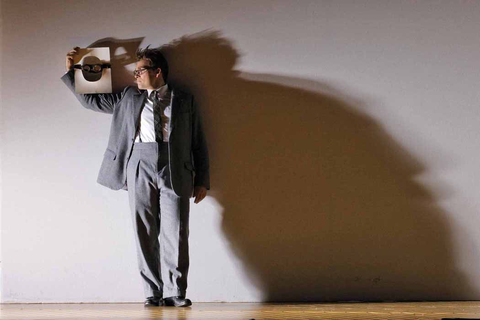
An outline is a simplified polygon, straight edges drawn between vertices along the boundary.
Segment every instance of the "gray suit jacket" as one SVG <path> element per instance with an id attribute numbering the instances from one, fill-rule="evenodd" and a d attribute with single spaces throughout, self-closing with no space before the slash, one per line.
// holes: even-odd
<path id="1" fill-rule="evenodd" d="M 126 172 L 127 165 L 131 155 L 142 108 L 147 95 L 147 90 L 139 90 L 135 87 L 127 87 L 119 94 L 75 94 L 74 73 L 72 69 L 63 76 L 62 80 L 85 108 L 99 112 L 113 114 L 108 144 L 97 180 L 99 184 L 115 190 L 127 189 Z M 191 196 L 193 185 L 210 188 L 209 173 L 209 160 L 207 147 L 200 114 L 197 109 L 196 104 L 192 95 L 173 89 L 172 94 L 172 113 L 170 124 L 169 151 L 169 163 L 171 183 L 176 194 L 180 196 Z"/>

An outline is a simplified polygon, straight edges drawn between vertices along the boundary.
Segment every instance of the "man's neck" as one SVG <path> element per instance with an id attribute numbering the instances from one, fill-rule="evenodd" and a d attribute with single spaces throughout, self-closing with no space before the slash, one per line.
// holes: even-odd
<path id="1" fill-rule="evenodd" d="M 162 82 L 155 86 L 152 86 L 151 90 L 158 90 L 167 84 L 163 81 Z"/>
<path id="2" fill-rule="evenodd" d="M 148 93 L 148 95 L 150 95 L 152 91 L 157 91 L 162 95 L 166 94 L 166 93 L 168 89 L 167 85 L 164 83 L 163 85 L 156 89 L 153 89 L 153 87 L 150 89 L 146 89 Z"/>
<path id="3" fill-rule="evenodd" d="M 153 87 L 155 86 L 152 86 L 148 88 L 142 89 L 145 90 L 152 91 L 161 89 L 162 87 L 166 86 L 166 83 L 162 83 L 161 85 L 157 86 Z"/>

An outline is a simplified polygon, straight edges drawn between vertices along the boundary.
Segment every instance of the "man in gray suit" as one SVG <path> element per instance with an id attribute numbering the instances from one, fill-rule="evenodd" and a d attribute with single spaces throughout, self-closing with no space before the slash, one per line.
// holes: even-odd
<path id="1" fill-rule="evenodd" d="M 67 73 L 61 78 L 85 108 L 104 113 L 113 114 L 108 145 L 105 153 L 97 182 L 114 190 L 124 189 L 128 191 L 137 246 L 138 264 L 146 295 L 145 306 L 168 306 L 185 307 L 191 305 L 191 301 L 186 298 L 187 278 L 189 265 L 188 246 L 189 222 L 189 198 L 193 195 L 195 203 L 199 203 L 205 196 L 210 187 L 209 178 L 209 158 L 201 118 L 193 96 L 168 85 L 168 64 L 159 50 L 146 48 L 137 52 L 137 62 L 134 74 L 138 87 L 127 87 L 119 94 L 75 94 L 75 87 L 73 58 L 78 52 L 78 46 L 67 54 L 66 61 Z"/>

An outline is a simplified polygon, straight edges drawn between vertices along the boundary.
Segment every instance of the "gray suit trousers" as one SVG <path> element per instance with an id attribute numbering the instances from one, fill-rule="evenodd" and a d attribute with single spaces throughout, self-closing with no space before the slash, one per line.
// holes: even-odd
<path id="1" fill-rule="evenodd" d="M 187 279 L 189 264 L 188 244 L 189 228 L 189 197 L 178 197 L 172 189 L 168 161 L 168 144 L 150 143 L 135 143 L 132 154 L 127 167 L 127 183 L 134 230 L 136 237 L 139 270 L 142 278 L 146 297 L 154 296 L 158 297 L 185 296 L 187 287 Z"/>

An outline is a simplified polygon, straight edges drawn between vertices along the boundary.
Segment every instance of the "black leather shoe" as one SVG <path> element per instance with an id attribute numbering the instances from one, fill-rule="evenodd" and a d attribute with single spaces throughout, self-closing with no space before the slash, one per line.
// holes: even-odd
<path id="1" fill-rule="evenodd" d="M 144 306 L 147 307 L 154 307 L 163 306 L 163 302 L 161 298 L 157 297 L 148 297 L 145 301 Z"/>
<path id="2" fill-rule="evenodd" d="M 188 307 L 192 305 L 192 304 L 191 300 L 180 296 L 176 296 L 178 297 L 170 297 L 163 299 L 164 305 L 167 306 L 184 307 Z"/>

